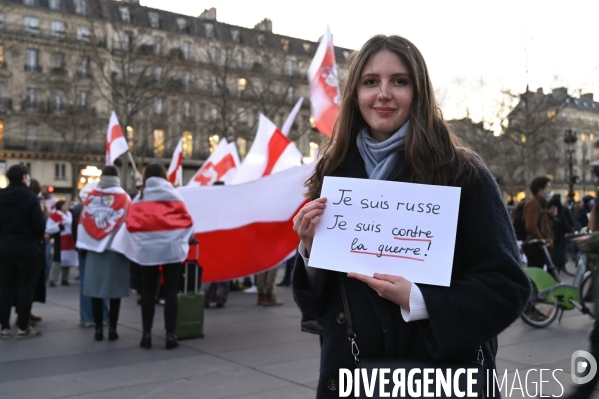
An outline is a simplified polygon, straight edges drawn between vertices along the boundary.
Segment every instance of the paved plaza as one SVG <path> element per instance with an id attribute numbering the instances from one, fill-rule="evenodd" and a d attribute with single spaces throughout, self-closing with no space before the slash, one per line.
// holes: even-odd
<path id="1" fill-rule="evenodd" d="M 44 318 L 38 326 L 43 333 L 41 338 L 22 341 L 14 339 L 0 342 L 0 399 L 84 398 L 89 399 L 128 398 L 191 398 L 303 399 L 314 398 L 319 366 L 319 342 L 317 336 L 300 332 L 300 313 L 292 299 L 290 288 L 277 286 L 276 295 L 285 302 L 283 306 L 267 308 L 256 306 L 256 296 L 232 291 L 225 309 L 206 309 L 204 338 L 180 341 L 180 347 L 171 351 L 164 350 L 163 308 L 158 305 L 153 335 L 153 350 L 144 350 L 138 346 L 141 336 L 141 313 L 133 295 L 123 301 L 119 327 L 120 340 L 113 342 L 94 342 L 92 329 L 79 327 L 78 297 L 79 287 L 77 282 L 68 287 L 48 288 L 47 304 L 34 304 L 34 313 Z M 575 310 L 565 314 L 561 322 L 544 329 L 533 329 L 518 320 L 499 337 L 498 371 L 501 376 L 508 369 L 508 385 L 518 387 L 516 369 L 523 385 L 528 369 L 564 369 L 555 373 L 567 395 L 574 385 L 570 377 L 570 359 L 573 351 L 589 347 L 587 339 L 593 321 Z M 543 374 L 543 396 L 560 395 L 563 390 L 548 371 Z M 540 396 L 533 383 L 538 387 L 539 372 L 529 372 L 529 396 Z M 514 389 L 511 397 L 523 397 L 520 390 Z"/>

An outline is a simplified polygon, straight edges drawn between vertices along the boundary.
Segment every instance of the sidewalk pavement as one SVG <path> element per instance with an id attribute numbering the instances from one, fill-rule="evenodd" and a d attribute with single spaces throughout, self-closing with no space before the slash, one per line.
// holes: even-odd
<path id="1" fill-rule="evenodd" d="M 81 398 L 91 399 L 138 398 L 263 399 L 314 399 L 319 367 L 319 341 L 317 336 L 300 332 L 300 314 L 288 287 L 276 287 L 275 294 L 284 302 L 284 306 L 267 308 L 256 305 L 257 295 L 231 291 L 226 307 L 205 309 L 205 338 L 180 341 L 180 347 L 169 351 L 165 350 L 162 307 L 157 305 L 153 334 L 153 349 L 147 350 L 138 347 L 141 336 L 141 313 L 133 295 L 123 300 L 118 331 L 121 339 L 114 342 L 93 340 L 93 328 L 79 328 L 78 296 L 79 286 L 75 283 L 67 287 L 48 288 L 47 304 L 34 304 L 33 313 L 44 318 L 37 328 L 43 332 L 43 337 L 21 341 L 15 339 L 0 341 L 0 398 L 12 399 Z M 566 312 L 560 324 L 556 322 L 546 329 L 535 329 L 518 320 L 499 337 L 498 374 L 502 379 L 504 371 L 508 370 L 507 385 L 502 392 L 503 397 L 540 397 L 538 371 L 528 373 L 528 392 L 518 389 L 517 371 L 523 389 L 528 369 L 563 369 L 554 374 L 563 387 L 546 371 L 543 375 L 543 396 L 566 396 L 574 385 L 570 376 L 570 357 L 575 350 L 588 350 L 588 336 L 593 324 L 590 318 L 575 310 Z M 280 269 L 279 278 L 285 273 Z"/>

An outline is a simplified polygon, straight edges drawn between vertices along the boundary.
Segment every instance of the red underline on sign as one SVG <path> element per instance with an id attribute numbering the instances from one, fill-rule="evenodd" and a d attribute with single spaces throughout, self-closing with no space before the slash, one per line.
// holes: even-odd
<path id="1" fill-rule="evenodd" d="M 404 238 L 394 237 L 394 239 L 399 240 L 411 241 L 428 242 L 432 242 L 432 240 L 430 239 L 422 239 L 408 238 Z"/>
<path id="2" fill-rule="evenodd" d="M 387 257 L 391 257 L 405 259 L 419 261 L 423 262 L 425 260 L 423 259 L 410 257 L 397 255 L 383 254 L 368 252 L 358 251 L 354 250 L 350 250 L 351 253 L 363 254 L 372 255 L 379 257 L 380 256 Z"/>

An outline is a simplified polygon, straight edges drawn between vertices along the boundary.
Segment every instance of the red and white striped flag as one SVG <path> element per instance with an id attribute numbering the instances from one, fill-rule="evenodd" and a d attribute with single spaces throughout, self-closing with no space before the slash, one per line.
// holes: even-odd
<path id="1" fill-rule="evenodd" d="M 182 170 L 183 148 L 182 137 L 177 145 L 173 154 L 172 159 L 167 172 L 168 181 L 172 183 L 175 187 L 182 186 Z"/>
<path id="2" fill-rule="evenodd" d="M 314 57 L 308 69 L 308 77 L 310 84 L 310 96 L 312 115 L 314 118 L 315 127 L 322 133 L 329 137 L 332 136 L 334 125 L 337 119 L 340 108 L 340 96 L 338 75 L 336 66 L 334 50 L 331 34 L 328 25 L 325 34 L 322 38 Z"/>
<path id="3" fill-rule="evenodd" d="M 120 187 L 110 187 L 106 188 L 95 188 L 88 194 L 81 212 L 77 233 L 77 240 L 76 247 L 80 249 L 88 250 L 100 253 L 104 252 L 112 240 L 114 235 L 125 219 L 129 205 L 131 201 L 128 194 Z"/>
<path id="4" fill-rule="evenodd" d="M 302 155 L 296 147 L 276 126 L 276 125 L 265 116 L 260 114 L 258 130 L 251 148 L 232 180 L 232 184 L 238 184 L 251 181 L 300 165 L 302 159 Z"/>
<path id="5" fill-rule="evenodd" d="M 193 233 L 193 221 L 179 192 L 165 179 L 157 177 L 150 177 L 145 183 L 142 200 L 137 197 L 129 207 L 125 222 L 117 232 L 111 244 L 110 249 L 123 254 L 129 259 L 142 265 L 156 265 L 181 262 L 186 259 L 189 249 L 189 240 Z M 195 204 L 196 207 L 203 208 L 204 204 Z"/>
<path id="6" fill-rule="evenodd" d="M 294 122 L 300 109 L 303 102 L 303 97 L 301 97 L 296 103 L 294 107 L 284 123 L 284 124 L 281 129 L 281 132 L 286 136 L 288 136 Z"/>
<path id="7" fill-rule="evenodd" d="M 234 143 L 228 143 L 226 139 L 222 138 L 214 151 L 188 183 L 187 186 L 204 186 L 211 185 L 216 181 L 222 181 L 226 184 L 231 184 L 232 179 L 235 174 L 240 163 L 236 148 Z"/>
<path id="8" fill-rule="evenodd" d="M 115 111 L 112 111 L 109 122 L 109 125 L 107 131 L 106 154 L 106 165 L 113 165 L 115 160 L 121 155 L 129 150 L 128 144 L 124 136 L 116 115 Z"/>
<path id="9" fill-rule="evenodd" d="M 203 268 L 202 282 L 213 282 L 234 279 L 262 272 L 278 265 L 295 252 L 299 243 L 299 238 L 293 230 L 293 218 L 297 212 L 308 200 L 304 195 L 305 190 L 304 183 L 312 172 L 313 164 L 294 167 L 279 173 L 239 185 L 203 187 L 184 187 L 179 190 L 194 220 L 195 237 L 200 243 L 200 264 Z M 195 250 L 189 253 L 190 258 L 195 258 Z M 268 205 L 265 205 L 265 193 L 268 193 Z"/>
<path id="10" fill-rule="evenodd" d="M 46 233 L 52 235 L 60 232 L 60 243 L 61 252 L 60 256 L 61 260 L 61 266 L 79 267 L 78 254 L 75 248 L 75 242 L 72 233 L 72 215 L 70 211 L 64 213 L 61 211 L 55 210 L 49 216 L 46 223 Z M 61 229 L 61 224 L 63 228 Z"/>

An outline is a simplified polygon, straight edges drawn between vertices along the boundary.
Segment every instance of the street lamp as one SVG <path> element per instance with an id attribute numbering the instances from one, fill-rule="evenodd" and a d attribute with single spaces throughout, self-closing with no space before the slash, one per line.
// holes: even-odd
<path id="1" fill-rule="evenodd" d="M 577 135 L 570 129 L 566 129 L 565 134 L 564 141 L 566 145 L 566 150 L 568 154 L 568 162 L 569 172 L 568 179 L 569 191 L 567 196 L 568 198 L 568 204 L 571 208 L 574 203 L 574 194 L 573 185 L 578 181 L 578 176 L 573 176 L 573 155 L 575 151 L 575 144 L 577 140 Z"/>

